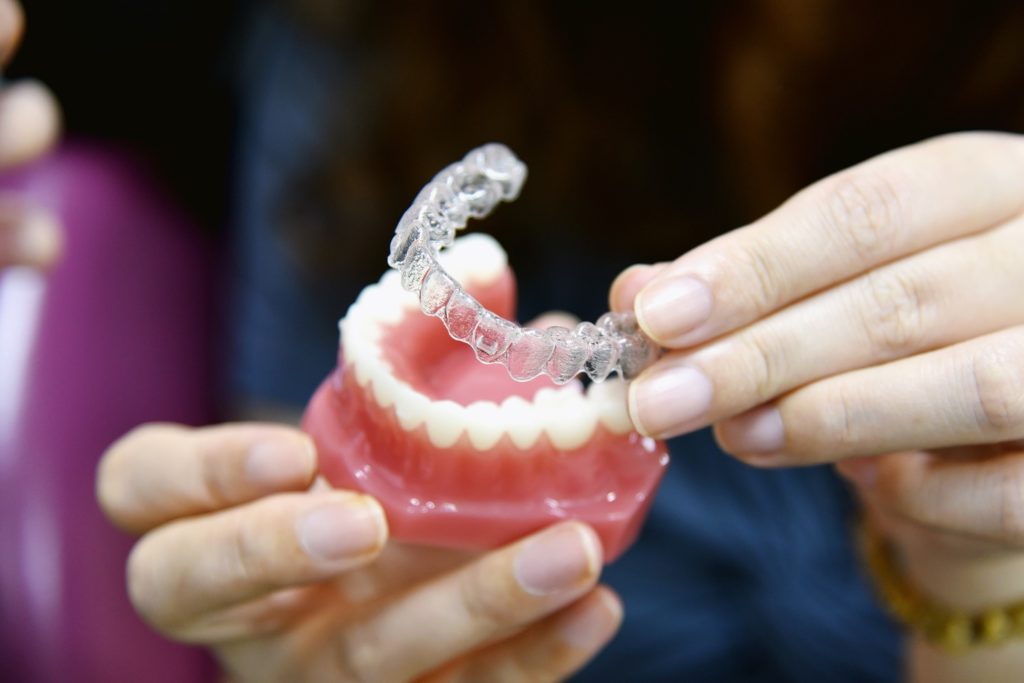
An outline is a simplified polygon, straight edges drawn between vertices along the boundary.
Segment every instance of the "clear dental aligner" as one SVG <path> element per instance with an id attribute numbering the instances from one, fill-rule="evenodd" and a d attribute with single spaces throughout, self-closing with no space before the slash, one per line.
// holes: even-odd
<path id="1" fill-rule="evenodd" d="M 515 201 L 527 176 L 527 168 L 506 146 L 494 143 L 473 150 L 461 161 L 446 167 L 426 185 L 398 223 L 387 263 L 400 271 L 402 288 L 418 294 L 422 311 L 441 320 L 452 337 L 471 346 L 482 363 L 503 365 L 514 380 L 527 381 L 546 374 L 557 384 L 567 383 L 582 371 L 598 383 L 617 371 L 627 380 L 636 376 L 660 355 L 660 348 L 642 333 L 631 313 L 606 313 L 596 323 L 582 322 L 573 329 L 555 326 L 544 330 L 524 328 L 485 309 L 444 271 L 437 258 L 438 251 L 452 244 L 456 230 L 464 228 L 468 219 L 486 217 L 500 201 Z"/>

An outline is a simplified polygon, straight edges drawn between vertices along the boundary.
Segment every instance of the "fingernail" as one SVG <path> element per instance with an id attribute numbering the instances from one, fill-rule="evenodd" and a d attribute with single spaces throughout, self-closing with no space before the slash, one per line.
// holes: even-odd
<path id="1" fill-rule="evenodd" d="M 608 590 L 597 590 L 592 599 L 587 599 L 583 604 L 571 609 L 560 624 L 562 636 L 569 645 L 582 650 L 593 651 L 598 649 L 608 642 L 617 630 L 622 618 L 622 606 L 618 599 Z"/>
<path id="2" fill-rule="evenodd" d="M 350 495 L 346 500 L 329 503 L 315 508 L 308 512 L 300 519 L 298 530 L 302 546 L 310 557 L 324 561 L 333 561 L 356 558 L 379 549 L 384 543 L 387 528 L 383 511 L 377 502 L 364 496 Z"/>
<path id="3" fill-rule="evenodd" d="M 316 455 L 314 446 L 310 437 L 288 435 L 268 438 L 255 444 L 249 452 L 245 465 L 246 477 L 253 485 L 261 489 L 272 490 L 308 484 L 315 468 Z"/>
<path id="4" fill-rule="evenodd" d="M 38 209 L 25 210 L 24 215 L 18 219 L 16 225 L 12 226 L 11 260 L 18 263 L 37 266 L 48 266 L 56 260 L 61 250 L 62 235 L 56 219 L 51 213 Z"/>
<path id="5" fill-rule="evenodd" d="M 514 560 L 514 574 L 525 592 L 538 596 L 547 595 L 577 587 L 582 583 L 598 574 L 601 562 L 601 551 L 599 543 L 591 530 L 577 523 L 569 523 L 550 530 L 527 541 Z"/>
<path id="6" fill-rule="evenodd" d="M 674 436 L 703 425 L 703 418 L 711 406 L 713 395 L 713 388 L 709 379 L 699 369 L 684 365 L 670 365 L 641 376 L 630 385 L 628 397 L 630 416 L 638 430 L 645 435 L 655 437 Z"/>
<path id="7" fill-rule="evenodd" d="M 754 410 L 719 425 L 719 437 L 727 449 L 738 454 L 771 454 L 783 448 L 785 439 L 784 427 L 780 412 L 775 407 L 765 406 Z"/>
<path id="8" fill-rule="evenodd" d="M 683 336 L 710 318 L 712 304 L 712 294 L 706 283 L 692 276 L 675 276 L 657 280 L 641 291 L 636 297 L 635 310 L 638 322 L 644 331 L 653 339 L 665 346 L 672 346 Z"/>

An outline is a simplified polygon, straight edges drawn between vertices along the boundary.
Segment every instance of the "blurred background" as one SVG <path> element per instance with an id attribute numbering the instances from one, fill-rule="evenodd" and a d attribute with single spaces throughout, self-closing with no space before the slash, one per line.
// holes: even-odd
<path id="1" fill-rule="evenodd" d="M 212 3 L 195 0 L 51 0 L 26 3 L 27 36 L 6 77 L 37 77 L 52 87 L 64 110 L 67 141 L 48 159 L 2 178 L 3 187 L 27 194 L 58 212 L 66 229 L 65 260 L 45 278 L 9 272 L 0 279 L 0 340 L 24 351 L 18 381 L 7 381 L 7 430 L 0 433 L 0 678 L 11 680 L 197 680 L 211 669 L 198 653 L 161 642 L 132 617 L 123 594 L 123 561 L 129 541 L 107 528 L 92 504 L 92 471 L 104 447 L 134 424 L 155 419 L 198 423 L 238 416 L 295 415 L 336 360 L 336 322 L 360 289 L 381 274 L 393 226 L 423 183 L 442 167 L 482 142 L 504 141 L 530 166 L 530 177 L 521 199 L 489 217 L 485 229 L 505 245 L 520 281 L 521 319 L 558 307 L 592 320 L 605 310 L 607 285 L 631 263 L 668 260 L 713 236 L 752 220 L 812 181 L 875 154 L 941 133 L 974 128 L 1021 130 L 1024 116 L 1024 5 L 1013 2 L 851 3 L 780 0 L 705 3 L 249 1 Z M 702 467 L 700 458 L 674 468 L 665 489 L 685 485 L 687 467 Z M 705 570 L 747 563 L 734 546 Z M 718 457 L 705 434 L 684 447 Z M 849 552 L 826 544 L 821 556 L 842 563 Z M 621 658 L 644 651 L 626 635 Z"/>

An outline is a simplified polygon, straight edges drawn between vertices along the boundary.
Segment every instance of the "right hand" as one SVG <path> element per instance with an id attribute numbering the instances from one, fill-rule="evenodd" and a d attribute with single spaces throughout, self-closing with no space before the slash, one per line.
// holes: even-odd
<path id="1" fill-rule="evenodd" d="M 34 80 L 23 80 L 13 83 L 0 83 L 0 170 L 16 167 L 40 157 L 56 143 L 60 129 L 60 113 L 55 99 L 46 87 Z M 14 265 L 48 267 L 58 258 L 61 244 L 61 235 L 56 219 L 47 211 L 15 195 L 1 193 L 0 198 L 0 269 Z M 16 51 L 24 30 L 24 14 L 16 0 L 0 0 L 0 64 L 6 65 Z"/>
<path id="2" fill-rule="evenodd" d="M 561 523 L 503 548 L 479 555 L 389 543 L 385 518 L 378 502 L 367 496 L 314 483 L 316 459 L 311 439 L 290 427 L 263 424 L 237 424 L 195 429 L 166 425 L 142 426 L 115 443 L 105 454 L 98 469 L 97 496 L 108 517 L 123 530 L 143 535 L 127 560 L 129 596 L 144 619 L 168 637 L 210 646 L 229 675 L 238 683 L 252 681 L 551 681 L 563 679 L 582 666 L 613 636 L 621 619 L 621 605 L 612 590 L 596 584 L 602 563 L 600 543 L 591 528 L 576 522 Z"/>

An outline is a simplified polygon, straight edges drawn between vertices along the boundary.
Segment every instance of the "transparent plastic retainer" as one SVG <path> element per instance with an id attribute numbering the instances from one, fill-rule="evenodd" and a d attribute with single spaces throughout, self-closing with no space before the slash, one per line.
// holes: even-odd
<path id="1" fill-rule="evenodd" d="M 582 322 L 573 329 L 558 326 L 542 330 L 521 327 L 485 309 L 444 270 L 437 260 L 438 251 L 452 244 L 456 230 L 464 228 L 468 219 L 486 217 L 500 201 L 515 201 L 527 176 L 527 168 L 506 146 L 494 143 L 473 150 L 461 161 L 447 167 L 425 186 L 399 222 L 390 246 L 389 265 L 400 271 L 402 288 L 418 294 L 421 310 L 441 320 L 452 337 L 471 346 L 480 362 L 503 365 L 514 380 L 527 381 L 546 374 L 557 384 L 565 384 L 582 372 L 598 383 L 616 371 L 627 380 L 633 378 L 660 356 L 662 350 L 641 332 L 632 313 L 606 313 L 595 323 Z"/>

